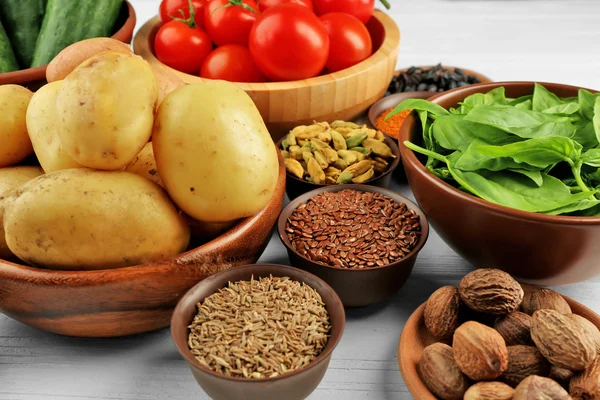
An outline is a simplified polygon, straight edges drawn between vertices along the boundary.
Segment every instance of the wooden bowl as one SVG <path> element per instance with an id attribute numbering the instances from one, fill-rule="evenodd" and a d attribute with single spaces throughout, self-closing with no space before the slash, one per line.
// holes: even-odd
<path id="1" fill-rule="evenodd" d="M 428 238 L 429 226 L 426 215 L 422 211 L 415 203 L 403 196 L 390 190 L 374 186 L 354 184 L 334 185 L 324 186 L 302 195 L 290 202 L 280 214 L 277 225 L 278 234 L 287 251 L 292 266 L 303 269 L 319 277 L 333 287 L 340 297 L 345 307 L 361 307 L 371 305 L 389 299 L 405 284 L 411 273 L 417 259 L 418 254 L 424 246 Z M 388 197 L 398 203 L 405 203 L 408 209 L 413 210 L 420 217 L 421 235 L 416 245 L 406 257 L 386 265 L 362 269 L 345 269 L 318 263 L 302 255 L 293 248 L 285 230 L 288 218 L 299 205 L 307 202 L 310 198 L 325 192 L 337 192 L 348 189 L 367 192 L 379 193 Z"/>
<path id="2" fill-rule="evenodd" d="M 172 312 L 180 297 L 194 285 L 214 272 L 257 261 L 267 245 L 283 203 L 285 187 L 285 169 L 280 158 L 278 183 L 274 194 L 265 208 L 254 216 L 244 219 L 233 228 L 217 238 L 172 259 L 119 269 L 88 271 L 60 271 L 40 269 L 0 260 L 0 310 L 6 315 L 33 327 L 65 335 L 85 337 L 116 337 L 150 331 L 168 326 Z"/>
<path id="3" fill-rule="evenodd" d="M 47 65 L 6 73 L 0 74 L 0 85 L 5 84 L 17 84 L 25 86 L 32 90 L 36 90 L 47 83 L 46 78 L 46 73 Z M 115 26 L 120 28 L 114 33 L 113 38 L 129 44 L 131 41 L 136 23 L 136 14 L 134 9 L 128 0 L 125 0 Z"/>
<path id="4" fill-rule="evenodd" d="M 398 362 L 400 371 L 407 387 L 416 400 L 435 400 L 437 399 L 429 390 L 420 378 L 418 371 L 418 364 L 423 350 L 423 348 L 438 341 L 429 334 L 424 324 L 423 315 L 425 304 L 421 304 L 413 313 L 409 318 L 402 331 L 398 346 Z M 600 316 L 588 308 L 567 296 L 563 296 L 571 308 L 573 313 L 581 315 L 589 320 L 600 329 Z M 526 291 L 534 289 L 533 287 L 526 285 L 522 285 Z"/>
<path id="5" fill-rule="evenodd" d="M 396 24 L 387 14 L 376 10 L 373 17 L 367 24 L 373 40 L 374 55 L 350 68 L 330 74 L 293 82 L 247 83 L 237 83 L 240 87 L 248 93 L 257 106 L 275 141 L 296 126 L 310 124 L 314 121 L 353 120 L 367 109 L 370 105 L 383 96 L 388 87 L 394 73 L 400 42 L 400 33 Z M 155 17 L 142 26 L 134 39 L 134 52 L 140 55 L 150 63 L 163 65 L 155 56 L 153 52 L 155 37 L 160 25 L 159 18 Z M 202 83 L 204 78 L 180 72 L 165 66 L 187 83 Z"/>
<path id="6" fill-rule="evenodd" d="M 600 246 L 600 217 L 555 216 L 524 211 L 499 205 L 482 199 L 458 189 L 430 173 L 423 163 L 423 159 L 403 145 L 404 141 L 410 141 L 416 144 L 422 143 L 422 130 L 416 113 L 411 113 L 402 124 L 399 138 L 401 158 L 410 186 L 418 203 L 428 217 L 431 224 L 439 235 L 453 250 L 472 264 L 480 268 L 497 268 L 505 271 L 525 282 L 541 285 L 560 285 L 580 282 L 600 275 Z M 438 94 L 428 100 L 447 109 L 454 107 L 468 96 L 477 93 L 484 93 L 501 86 L 505 87 L 507 97 L 517 97 L 532 94 L 535 82 L 518 82 L 498 82 L 470 85 Z M 577 96 L 579 87 L 539 82 L 549 90 L 561 97 Z"/>
<path id="7" fill-rule="evenodd" d="M 172 326 L 172 337 L 179 351 L 189 365 L 190 369 L 198 383 L 212 399 L 219 400 L 239 399 L 250 400 L 301 400 L 310 395 L 320 383 L 328 367 L 333 351 L 341 339 L 345 324 L 345 312 L 342 304 L 335 291 L 322 280 L 307 272 L 294 268 L 278 265 L 247 265 L 220 272 L 200 282 L 184 295 L 173 313 Z M 207 369 L 194 358 L 188 347 L 189 326 L 197 312 L 197 304 L 231 282 L 269 276 L 287 277 L 306 284 L 317 291 L 322 298 L 330 318 L 331 326 L 330 336 L 324 349 L 313 361 L 303 368 L 275 378 L 251 379 L 227 377 Z"/>

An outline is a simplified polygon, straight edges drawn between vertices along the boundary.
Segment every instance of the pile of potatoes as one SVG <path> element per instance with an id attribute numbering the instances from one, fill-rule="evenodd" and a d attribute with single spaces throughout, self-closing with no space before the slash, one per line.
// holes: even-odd
<path id="1" fill-rule="evenodd" d="M 241 219 L 255 214 L 266 206 L 276 187 L 279 167 L 277 151 L 258 111 L 249 96 L 235 85 L 224 81 L 187 85 L 165 71 L 156 70 L 122 43 L 103 38 L 84 41 L 65 49 L 49 66 L 47 73 L 48 84 L 35 93 L 16 85 L 0 85 L 0 258 L 9 260 L 17 258 L 33 266 L 65 270 L 93 270 L 126 267 L 169 258 L 187 250 L 191 239 L 210 240 Z"/>

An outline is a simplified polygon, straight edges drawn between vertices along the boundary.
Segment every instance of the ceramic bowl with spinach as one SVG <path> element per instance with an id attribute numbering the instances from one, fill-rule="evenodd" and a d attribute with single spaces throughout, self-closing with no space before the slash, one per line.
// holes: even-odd
<path id="1" fill-rule="evenodd" d="M 500 268 L 531 282 L 543 284 L 566 284 L 588 279 L 600 274 L 600 266 L 596 261 L 600 256 L 600 219 L 599 170 L 600 96 L 589 90 L 560 84 L 525 82 L 499 82 L 475 85 L 446 92 L 422 102 L 403 103 L 398 109 L 410 108 L 415 110 L 402 126 L 399 140 L 403 164 L 411 187 L 418 202 L 428 216 L 432 225 L 452 248 L 476 266 Z"/>

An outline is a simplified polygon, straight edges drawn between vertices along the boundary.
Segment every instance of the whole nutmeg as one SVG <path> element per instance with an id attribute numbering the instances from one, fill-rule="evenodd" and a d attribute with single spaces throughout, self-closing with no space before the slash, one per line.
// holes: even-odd
<path id="1" fill-rule="evenodd" d="M 586 370 L 574 376 L 570 381 L 569 388 L 569 392 L 574 399 L 591 400 L 595 400 L 600 399 L 600 358 L 597 358 Z"/>
<path id="2" fill-rule="evenodd" d="M 508 365 L 500 379 L 515 388 L 522 380 L 531 375 L 548 376 L 550 372 L 550 364 L 539 351 L 538 349 L 532 346 L 518 345 L 508 347 Z"/>
<path id="3" fill-rule="evenodd" d="M 514 392 L 513 388 L 501 382 L 495 382 L 480 382 L 475 384 L 468 389 L 464 396 L 464 400 L 512 400 Z"/>
<path id="4" fill-rule="evenodd" d="M 532 344 L 532 341 L 530 333 L 531 323 L 531 316 L 519 311 L 515 311 L 515 312 L 499 318 L 494 322 L 494 327 L 501 335 L 505 340 L 507 346 L 520 345 L 528 345 Z"/>
<path id="5" fill-rule="evenodd" d="M 541 309 L 552 309 L 564 314 L 571 314 L 571 308 L 562 295 L 550 289 L 544 288 L 538 288 L 525 293 L 521 307 L 522 311 L 529 315 L 533 315 L 534 312 Z"/>
<path id="6" fill-rule="evenodd" d="M 520 284 L 507 273 L 496 269 L 478 269 L 463 277 L 459 285 L 459 294 L 464 303 L 473 310 L 495 315 L 503 315 L 508 314 L 518 309 L 522 301 L 524 293 Z"/>
<path id="7" fill-rule="evenodd" d="M 568 392 L 556 382 L 549 378 L 532 375 L 522 381 L 515 389 L 513 400 L 540 400 L 544 399 L 553 400 L 572 400 Z"/>
<path id="8" fill-rule="evenodd" d="M 555 366 L 552 366 L 550 372 L 550 378 L 554 380 L 563 386 L 563 387 L 568 388 L 571 378 L 575 375 L 574 372 L 567 369 Z"/>
<path id="9" fill-rule="evenodd" d="M 493 380 L 500 376 L 506 369 L 508 362 L 508 351 L 504 340 L 497 331 L 489 327 L 474 321 L 468 321 L 457 328 L 454 334 L 452 348 L 454 352 L 454 357 L 458 366 L 462 372 L 470 378 L 476 381 L 487 380 Z"/>
<path id="10" fill-rule="evenodd" d="M 444 286 L 435 291 L 429 298 L 425 304 L 424 313 L 424 321 L 427 328 L 432 336 L 439 340 L 443 340 L 451 338 L 455 330 L 459 325 L 459 313 L 461 306 L 461 300 L 456 287 L 450 286 Z"/>
<path id="11" fill-rule="evenodd" d="M 597 354 L 595 337 L 589 334 L 584 327 L 566 315 L 554 310 L 538 310 L 533 314 L 532 321 L 531 335 L 534 342 L 541 353 L 545 357 L 554 365 L 575 371 L 583 370 L 589 366 L 594 360 Z"/>
<path id="12" fill-rule="evenodd" d="M 600 331 L 597 326 L 590 321 L 584 317 L 577 314 L 568 314 L 567 316 L 573 320 L 581 325 L 586 331 L 589 335 L 596 338 L 595 342 L 596 344 L 597 352 L 600 352 Z"/>
<path id="13" fill-rule="evenodd" d="M 418 366 L 419 373 L 423 381 L 426 385 L 435 395 L 444 400 L 462 399 L 465 392 L 469 385 L 466 377 L 460 370 L 455 361 L 452 348 L 446 344 L 440 343 L 435 343 L 426 347 L 423 351 Z"/>

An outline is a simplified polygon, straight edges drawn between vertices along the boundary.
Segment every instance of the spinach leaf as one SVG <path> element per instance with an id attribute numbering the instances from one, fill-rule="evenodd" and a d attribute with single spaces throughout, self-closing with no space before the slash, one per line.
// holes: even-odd
<path id="1" fill-rule="evenodd" d="M 511 168 L 522 169 L 531 169 L 530 166 L 522 164 L 509 157 L 485 154 L 479 149 L 488 147 L 495 148 L 501 148 L 505 146 L 490 146 L 486 143 L 476 138 L 469 146 L 464 153 L 455 159 L 453 167 L 465 171 L 475 171 L 485 169 L 492 171 L 498 171 Z"/>
<path id="2" fill-rule="evenodd" d="M 466 120 L 495 127 L 523 138 L 528 138 L 552 135 L 569 137 L 573 135 L 575 130 L 568 117 L 560 116 L 552 114 L 545 114 L 540 112 L 524 110 L 509 106 L 479 106 L 474 107 L 464 118 Z"/>
<path id="3" fill-rule="evenodd" d="M 511 140 L 511 136 L 505 132 L 497 128 L 488 125 L 484 125 L 464 120 L 463 116 L 453 115 L 449 115 L 437 118 L 432 125 L 433 129 L 432 133 L 434 138 L 439 144 L 442 147 L 449 150 L 455 150 L 466 151 L 471 142 L 478 138 L 490 144 L 504 144 Z"/>
<path id="4" fill-rule="evenodd" d="M 596 148 L 587 151 L 581 155 L 581 161 L 583 164 L 598 168 L 600 168 L 600 149 Z"/>
<path id="5" fill-rule="evenodd" d="M 527 100 L 525 101 L 517 104 L 513 107 L 520 109 L 528 110 L 532 110 L 532 102 L 531 100 Z"/>
<path id="6" fill-rule="evenodd" d="M 546 89 L 546 88 L 538 83 L 535 83 L 532 101 L 532 109 L 535 111 L 543 111 L 554 106 L 557 106 L 563 104 L 560 98 Z"/>
<path id="7" fill-rule="evenodd" d="M 592 120 L 595 133 L 597 139 L 600 143 L 600 96 L 597 96 L 595 100 L 594 109 L 594 115 Z"/>
<path id="8" fill-rule="evenodd" d="M 510 144 L 502 146 L 480 146 L 478 150 L 480 154 L 490 157 L 510 157 L 516 162 L 525 164 L 542 169 L 554 164 L 565 161 L 572 165 L 576 163 L 581 154 L 581 145 L 571 139 L 563 137 L 540 137 Z"/>
<path id="9" fill-rule="evenodd" d="M 552 210 L 544 212 L 547 214 L 553 215 L 557 215 L 575 213 L 580 211 L 589 210 L 600 205 L 600 200 L 594 199 L 584 199 L 580 201 L 575 203 Z M 597 210 L 591 215 L 594 215 L 599 211 Z"/>
<path id="10" fill-rule="evenodd" d="M 592 122 L 585 119 L 581 119 L 583 120 L 578 121 L 574 126 L 576 130 L 574 135 L 571 138 L 575 141 L 581 144 L 584 150 L 587 150 L 592 148 L 598 146 L 599 143 L 595 132 L 594 127 Z"/>
<path id="11" fill-rule="evenodd" d="M 512 106 L 516 106 L 523 103 L 528 103 L 530 106 L 529 110 L 530 108 L 531 110 L 532 98 L 533 100 L 533 95 L 526 95 L 513 99 L 507 99 L 508 101 L 508 105 Z"/>
<path id="12" fill-rule="evenodd" d="M 596 99 L 596 96 L 588 91 L 581 88 L 578 92 L 578 101 L 580 108 L 580 113 L 585 119 L 592 120 L 594 116 L 594 107 Z"/>
<path id="13" fill-rule="evenodd" d="M 543 178 L 541 172 L 541 171 L 534 170 L 520 169 L 508 169 L 508 171 L 521 174 L 531 179 L 538 187 L 542 185 L 543 183 Z"/>
<path id="14" fill-rule="evenodd" d="M 397 106 L 387 115 L 385 119 L 386 121 L 393 116 L 405 110 L 409 110 L 426 111 L 432 114 L 432 118 L 441 115 L 449 115 L 449 112 L 445 109 L 437 104 L 428 101 L 423 99 L 406 99 Z"/>
<path id="15" fill-rule="evenodd" d="M 543 113 L 550 114 L 556 114 L 569 115 L 574 114 L 578 112 L 580 108 L 579 104 L 575 102 L 571 102 L 569 103 L 559 104 L 546 109 L 542 110 Z"/>
<path id="16" fill-rule="evenodd" d="M 472 106 L 479 105 L 507 105 L 508 101 L 505 96 L 505 87 L 498 87 L 486 93 L 476 93 L 465 98 L 461 105 L 465 105 L 468 109 L 472 109 Z"/>
<path id="17" fill-rule="evenodd" d="M 596 171 L 584 174 L 586 180 L 591 183 L 592 186 L 596 186 L 600 185 L 600 168 L 596 170 Z"/>

